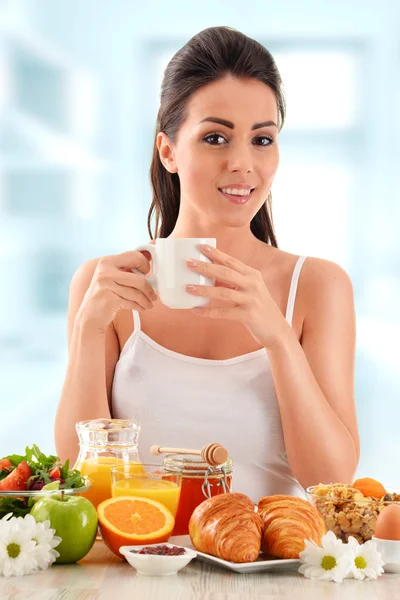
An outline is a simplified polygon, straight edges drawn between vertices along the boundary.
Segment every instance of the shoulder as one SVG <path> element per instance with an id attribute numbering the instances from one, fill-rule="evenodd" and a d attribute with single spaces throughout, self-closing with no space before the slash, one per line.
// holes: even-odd
<path id="1" fill-rule="evenodd" d="M 312 257 L 307 257 L 303 264 L 302 273 L 302 286 L 308 294 L 323 293 L 328 291 L 349 294 L 353 295 L 353 286 L 349 275 L 340 265 L 334 262 L 324 259 Z"/>
<path id="2" fill-rule="evenodd" d="M 344 291 L 352 291 L 352 283 L 350 278 L 346 271 L 338 264 L 332 261 L 320 258 L 309 256 L 305 256 L 299 279 L 299 288 L 303 286 L 305 292 L 314 293 L 318 290 L 320 292 L 327 288 L 330 289 L 334 288 Z M 265 266 L 283 274 L 291 274 L 300 258 L 300 255 L 284 251 L 280 249 L 269 246 L 266 254 Z"/>
<path id="3" fill-rule="evenodd" d="M 334 262 L 319 258 L 307 257 L 303 265 L 301 276 L 299 282 L 299 298 L 302 305 L 302 310 L 304 317 L 304 324 L 314 329 L 313 325 L 321 327 L 323 323 L 340 328 L 340 323 L 345 322 L 348 326 L 353 323 L 355 319 L 354 296 L 353 286 L 349 275 L 341 266 Z"/>
<path id="4" fill-rule="evenodd" d="M 70 287 L 89 287 L 94 274 L 101 257 L 97 257 L 86 261 L 79 266 L 73 275 L 71 280 Z"/>

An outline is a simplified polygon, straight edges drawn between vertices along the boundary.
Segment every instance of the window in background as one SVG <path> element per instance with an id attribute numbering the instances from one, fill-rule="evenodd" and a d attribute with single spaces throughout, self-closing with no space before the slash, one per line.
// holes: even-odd
<path id="1" fill-rule="evenodd" d="M 324 49 L 322 45 L 313 49 L 303 49 L 299 48 L 290 50 L 279 49 L 275 51 L 271 49 L 284 83 L 288 109 L 285 128 L 291 129 L 325 132 L 332 132 L 353 128 L 356 123 L 357 91 L 359 60 L 358 52 L 353 49 L 344 51 L 341 43 L 341 47 Z"/>
<path id="2" fill-rule="evenodd" d="M 0 295 L 0 367 L 1 393 L 13 407 L 11 420 L 0 422 L 0 455 L 22 450 L 26 444 L 37 443 L 49 452 L 54 450 L 53 420 L 66 369 L 66 317 L 69 282 L 79 263 L 87 259 L 96 238 L 98 245 L 101 230 L 95 218 L 101 204 L 103 190 L 98 184 L 110 164 L 98 156 L 98 139 L 101 121 L 99 91 L 95 77 L 37 37 L 12 28 L 5 30 L 1 46 L 0 65 L 0 125 L 5 135 L 0 144 L 0 279 L 6 283 Z M 32 431 L 32 422 L 44 424 Z"/>
<path id="3" fill-rule="evenodd" d="M 353 248 L 351 239 L 352 223 L 351 205 L 355 200 L 357 187 L 356 152 L 360 135 L 356 109 L 359 102 L 357 91 L 360 56 L 355 49 L 325 47 L 286 49 L 280 47 L 272 50 L 284 83 L 287 106 L 287 118 L 281 135 L 282 161 L 273 187 L 274 207 L 274 216 L 279 242 L 282 248 L 288 251 L 334 260 L 346 269 L 350 268 Z"/>
<path id="4" fill-rule="evenodd" d="M 45 247 L 37 250 L 34 255 L 33 260 L 33 264 L 35 287 L 34 299 L 37 312 L 46 315 L 57 313 L 61 313 L 64 319 L 67 308 L 67 299 L 65 295 L 64 284 L 68 279 L 70 263 L 69 253 L 65 251 L 52 247 Z"/>
<path id="5" fill-rule="evenodd" d="M 29 114 L 33 118 L 52 128 L 63 130 L 67 129 L 65 88 L 67 83 L 64 71 L 60 65 L 44 62 L 42 57 L 38 56 L 19 45 L 11 43 L 9 47 L 10 65 L 11 70 L 14 74 L 14 92 L 15 108 Z"/>
<path id="6" fill-rule="evenodd" d="M 12 217 L 27 218 L 36 220 L 51 217 L 59 220 L 68 214 L 69 171 L 59 170 L 36 169 L 24 172 L 23 176 L 19 170 L 9 171 L 4 175 L 3 190 L 4 194 L 3 205 L 3 214 L 5 218 Z"/>

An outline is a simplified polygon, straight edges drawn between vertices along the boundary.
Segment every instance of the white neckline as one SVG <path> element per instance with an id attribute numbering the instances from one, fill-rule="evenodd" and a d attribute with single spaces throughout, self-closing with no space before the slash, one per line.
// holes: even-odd
<path id="1" fill-rule="evenodd" d="M 134 330 L 131 337 L 129 345 L 130 347 L 136 337 L 140 338 L 156 350 L 173 358 L 187 362 L 212 366 L 223 365 L 228 365 L 255 359 L 264 355 L 268 359 L 266 348 L 261 348 L 255 351 L 241 355 L 226 359 L 209 359 L 190 356 L 171 350 L 161 345 L 151 338 L 141 330 Z M 128 341 L 122 351 L 121 356 L 128 344 Z"/>

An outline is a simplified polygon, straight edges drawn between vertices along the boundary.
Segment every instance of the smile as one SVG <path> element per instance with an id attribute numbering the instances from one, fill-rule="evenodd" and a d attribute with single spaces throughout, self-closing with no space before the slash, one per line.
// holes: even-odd
<path id="1" fill-rule="evenodd" d="M 240 190 L 240 192 L 235 192 L 228 188 L 228 190 L 224 192 L 223 189 L 226 190 L 226 188 L 222 188 L 217 190 L 227 199 L 234 204 L 238 204 L 242 205 L 246 204 L 249 200 L 254 190 L 254 188 L 251 190 Z M 228 192 L 234 192 L 232 193 L 226 193 Z"/>

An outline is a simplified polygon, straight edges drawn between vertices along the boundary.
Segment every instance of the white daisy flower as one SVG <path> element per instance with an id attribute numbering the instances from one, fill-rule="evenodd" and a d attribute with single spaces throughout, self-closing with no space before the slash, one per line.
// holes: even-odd
<path id="1" fill-rule="evenodd" d="M 0 575 L 9 576 L 30 574 L 39 568 L 46 569 L 60 554 L 53 549 L 60 543 L 61 538 L 54 536 L 55 530 L 49 528 L 51 522 L 36 523 L 35 519 L 29 514 L 24 517 L 14 517 L 10 513 L 0 520 Z"/>
<path id="2" fill-rule="evenodd" d="M 348 573 L 353 560 L 351 554 L 341 540 L 336 538 L 335 534 L 329 530 L 322 538 L 320 547 L 314 542 L 309 540 L 305 540 L 305 549 L 298 554 L 303 563 L 299 568 L 299 572 L 309 579 L 330 580 L 341 583 Z"/>
<path id="3" fill-rule="evenodd" d="M 383 567 L 384 563 L 381 553 L 377 549 L 376 543 L 370 540 L 360 545 L 356 538 L 352 536 L 348 540 L 348 547 L 352 554 L 352 564 L 348 576 L 359 580 L 368 579 L 375 579 L 384 573 Z"/>
<path id="4" fill-rule="evenodd" d="M 36 530 L 32 538 L 36 542 L 35 553 L 39 568 L 45 569 L 57 559 L 60 555 L 58 551 L 54 549 L 62 541 L 61 537 L 55 535 L 55 529 L 50 528 L 50 520 L 36 523 Z M 35 521 L 31 515 L 26 515 L 33 519 Z"/>
<path id="5" fill-rule="evenodd" d="M 37 568 L 37 563 L 34 552 L 36 544 L 31 538 L 29 530 L 22 527 L 15 517 L 10 517 L 11 513 L 3 517 L 0 528 L 0 574 L 7 576 L 29 574 Z"/>

